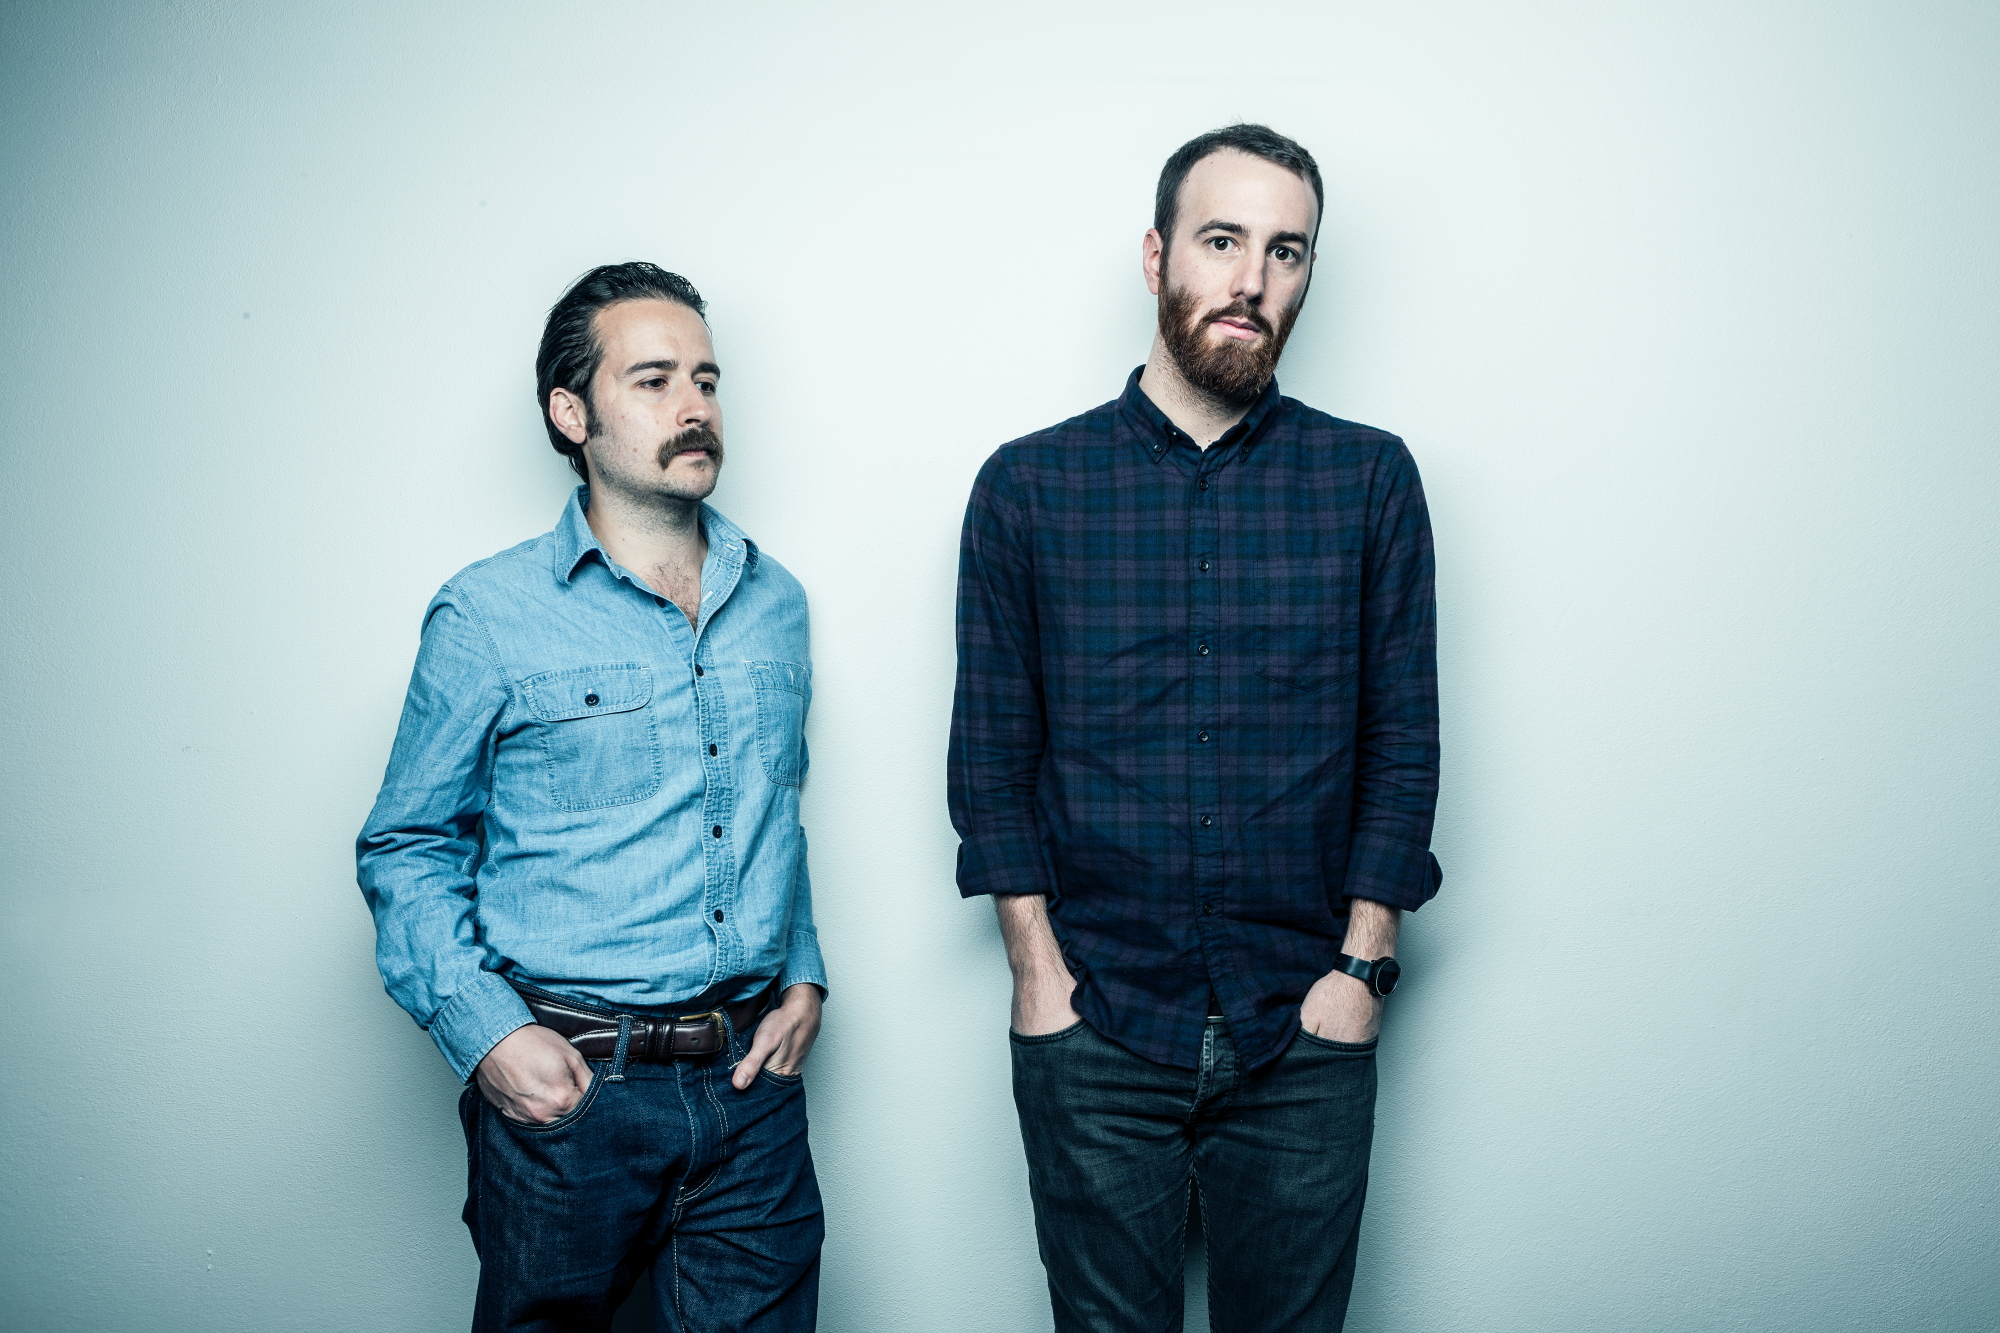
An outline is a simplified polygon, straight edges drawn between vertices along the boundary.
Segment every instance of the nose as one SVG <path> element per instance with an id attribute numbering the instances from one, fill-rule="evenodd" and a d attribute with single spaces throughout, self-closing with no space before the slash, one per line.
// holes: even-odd
<path id="1" fill-rule="evenodd" d="M 678 423 L 683 429 L 708 423 L 713 417 L 713 400 L 701 390 L 698 384 L 690 383 L 678 413 Z"/>
<path id="2" fill-rule="evenodd" d="M 1236 265 L 1232 278 L 1231 296 L 1245 301 L 1254 306 L 1260 301 L 1266 286 L 1265 256 L 1246 252 L 1242 261 Z"/>

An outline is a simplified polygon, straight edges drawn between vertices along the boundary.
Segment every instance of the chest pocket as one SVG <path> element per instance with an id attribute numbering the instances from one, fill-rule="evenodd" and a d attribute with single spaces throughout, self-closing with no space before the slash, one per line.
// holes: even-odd
<path id="1" fill-rule="evenodd" d="M 803 727 L 810 696 L 810 672 L 804 665 L 778 661 L 758 661 L 747 664 L 756 697 L 758 746 L 765 769 L 772 782 L 794 786 L 800 786 L 807 764 Z"/>
<path id="2" fill-rule="evenodd" d="M 1334 551 L 1326 554 L 1295 556 L 1280 554 L 1267 557 L 1258 565 L 1260 582 L 1248 638 L 1254 649 L 1257 674 L 1281 687 L 1272 697 L 1283 700 L 1351 692 L 1356 684 L 1362 561 L 1359 551 Z"/>
<path id="3" fill-rule="evenodd" d="M 535 721 L 544 753 L 551 802 L 558 808 L 575 812 L 647 800 L 659 790 L 662 780 L 662 753 L 649 706 L 652 690 L 650 667 L 642 664 L 616 663 L 542 673 L 520 682 L 524 700 Z"/>

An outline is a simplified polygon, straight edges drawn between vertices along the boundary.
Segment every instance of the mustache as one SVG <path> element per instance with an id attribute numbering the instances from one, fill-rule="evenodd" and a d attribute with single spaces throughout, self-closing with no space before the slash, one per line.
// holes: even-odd
<path id="1" fill-rule="evenodd" d="M 699 425 L 688 429 L 663 443 L 660 447 L 657 458 L 658 464 L 662 469 L 666 468 L 674 457 L 680 454 L 700 450 L 707 451 L 713 462 L 719 466 L 722 460 L 723 452 L 721 439 L 714 431 L 705 425 Z"/>
<path id="2" fill-rule="evenodd" d="M 1247 322 L 1267 337 L 1276 332 L 1270 321 L 1246 301 L 1240 299 L 1230 305 L 1207 312 L 1200 321 L 1201 327 L 1224 318 Z"/>

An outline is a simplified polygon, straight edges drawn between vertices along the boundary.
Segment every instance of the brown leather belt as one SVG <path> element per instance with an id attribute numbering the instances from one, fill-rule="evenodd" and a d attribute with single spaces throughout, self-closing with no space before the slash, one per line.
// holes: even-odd
<path id="1" fill-rule="evenodd" d="M 775 982 L 755 997 L 702 1013 L 668 1018 L 625 1015 L 556 999 L 545 992 L 514 986 L 538 1024 L 562 1034 L 586 1059 L 615 1059 L 623 1025 L 630 1023 L 625 1061 L 662 1062 L 678 1058 L 713 1055 L 727 1048 L 729 1030 L 745 1035 L 769 1008 L 776 988 Z"/>

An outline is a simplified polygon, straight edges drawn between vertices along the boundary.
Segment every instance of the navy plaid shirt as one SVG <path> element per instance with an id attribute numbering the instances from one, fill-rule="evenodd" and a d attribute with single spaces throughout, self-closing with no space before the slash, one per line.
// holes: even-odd
<path id="1" fill-rule="evenodd" d="M 1434 895 L 1442 877 L 1429 848 L 1438 772 L 1432 541 L 1416 466 L 1398 437 L 1323 414 L 1279 394 L 1274 381 L 1245 418 L 1204 453 L 1145 397 L 1136 370 L 1117 401 L 998 449 L 978 474 L 964 523 L 958 601 L 958 675 L 949 762 L 961 894 L 1041 893 L 1078 988 L 1074 1005 L 1092 1028 L 1148 1060 L 1195 1068 L 1211 993 L 1218 999 L 1242 1056 L 1254 1069 L 1276 1058 L 1293 1038 L 1304 993 L 1334 965 L 1352 896 L 1414 910 Z"/>

